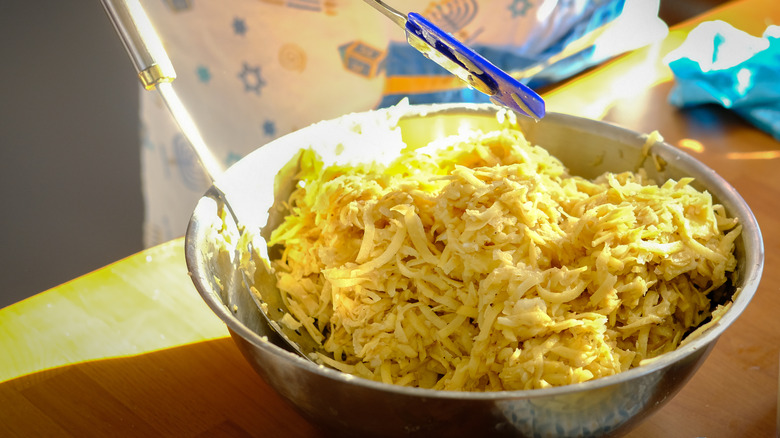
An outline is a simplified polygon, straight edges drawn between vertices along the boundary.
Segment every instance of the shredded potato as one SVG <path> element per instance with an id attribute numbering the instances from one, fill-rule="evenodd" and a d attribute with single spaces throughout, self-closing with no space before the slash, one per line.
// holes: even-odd
<path id="1" fill-rule="evenodd" d="M 658 186 L 643 173 L 606 173 L 592 181 L 569 175 L 562 163 L 542 148 L 530 145 L 519 131 L 503 130 L 454 136 L 443 149 L 410 151 L 386 167 L 375 163 L 325 168 L 313 150 L 302 153 L 298 185 L 286 203 L 290 213 L 273 232 L 268 244 L 284 248 L 273 265 L 278 285 L 290 307 L 289 326 L 306 328 L 322 345 L 321 361 L 350 374 L 388 383 L 446 390 L 484 391 L 530 389 L 571 384 L 619 373 L 677 347 L 686 334 L 712 317 L 711 293 L 726 283 L 735 269 L 734 242 L 742 228 L 708 194 L 691 188 L 691 179 L 670 180 Z"/>

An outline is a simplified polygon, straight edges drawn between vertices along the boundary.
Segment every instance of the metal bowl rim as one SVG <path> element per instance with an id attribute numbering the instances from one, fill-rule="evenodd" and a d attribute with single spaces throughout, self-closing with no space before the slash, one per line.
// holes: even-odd
<path id="1" fill-rule="evenodd" d="M 216 315 L 226 324 L 231 334 L 239 336 L 257 348 L 290 361 L 295 367 L 347 384 L 414 397 L 442 399 L 497 400 L 506 399 L 528 399 L 577 393 L 619 384 L 662 370 L 702 349 L 708 348 L 742 313 L 754 296 L 763 270 L 764 256 L 763 242 L 757 221 L 746 202 L 730 184 L 703 163 L 685 152 L 665 142 L 655 145 L 672 151 L 703 174 L 707 174 L 727 192 L 744 219 L 742 239 L 750 238 L 752 251 L 748 253 L 746 240 L 746 261 L 754 260 L 754 267 L 745 267 L 746 276 L 743 287 L 732 306 L 716 324 L 699 337 L 674 351 L 664 354 L 647 364 L 616 374 L 581 383 L 541 389 L 475 392 L 467 391 L 448 391 L 402 386 L 373 381 L 351 375 L 323 366 L 319 366 L 269 341 L 250 329 L 231 313 L 197 273 L 198 252 L 196 238 L 199 230 L 195 215 L 190 219 L 185 236 L 185 256 L 188 270 L 199 294 Z M 407 107 L 403 117 L 415 117 L 437 114 L 452 114 L 463 113 L 467 115 L 496 113 L 500 108 L 490 104 L 427 104 Z M 558 113 L 550 112 L 544 118 L 559 119 L 566 123 L 580 127 L 599 125 L 624 135 L 638 137 L 639 133 L 607 122 Z M 371 111 L 377 113 L 395 110 L 388 108 Z"/>

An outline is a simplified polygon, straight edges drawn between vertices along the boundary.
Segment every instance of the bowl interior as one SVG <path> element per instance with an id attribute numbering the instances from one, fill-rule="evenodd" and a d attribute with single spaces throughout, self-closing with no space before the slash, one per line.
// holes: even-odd
<path id="1" fill-rule="evenodd" d="M 763 264 L 763 249 L 760 231 L 751 211 L 736 191 L 714 172 L 692 157 L 672 146 L 662 142 L 653 144 L 650 152 L 656 159 L 643 159 L 642 152 L 647 136 L 602 122 L 549 113 L 541 122 L 506 117 L 503 111 L 492 105 L 441 105 L 399 107 L 350 115 L 316 124 L 283 137 L 260 148 L 231 167 L 217 183 L 229 198 L 232 207 L 248 227 L 271 228 L 282 219 L 284 212 L 274 200 L 286 198 L 293 185 L 295 170 L 289 163 L 302 148 L 313 147 L 329 162 L 346 162 L 390 159 L 398 153 L 400 141 L 411 147 L 420 147 L 439 137 L 458 133 L 463 129 L 492 130 L 507 127 L 521 130 L 532 144 L 541 146 L 563 161 L 572 174 L 592 178 L 606 171 L 618 172 L 643 168 L 657 182 L 691 176 L 695 178 L 694 187 L 708 190 L 717 202 L 723 204 L 729 215 L 738 217 L 743 226 L 743 232 L 737 242 L 738 278 L 735 288 L 740 290 L 728 312 L 696 339 L 644 366 L 616 375 L 578 385 L 577 391 L 607 385 L 661 369 L 711 344 L 739 316 L 751 299 L 757 287 Z M 335 379 L 355 381 L 333 370 L 314 366 L 287 351 L 283 343 L 258 314 L 257 307 L 241 285 L 229 260 L 219 256 L 215 234 L 222 226 L 214 194 L 210 191 L 198 203 L 189 225 L 185 250 L 189 269 L 199 292 L 206 302 L 233 332 L 257 348 L 287 359 L 294 366 Z M 574 389 L 563 387 L 515 394 L 535 397 Z M 260 287 L 274 287 L 271 274 L 262 279 Z M 412 393 L 428 394 L 437 391 L 412 389 Z M 464 395 L 468 397 L 493 397 L 482 393 Z M 409 389 L 383 388 L 392 391 L 405 391 Z M 372 386 L 373 382 L 357 383 Z"/>

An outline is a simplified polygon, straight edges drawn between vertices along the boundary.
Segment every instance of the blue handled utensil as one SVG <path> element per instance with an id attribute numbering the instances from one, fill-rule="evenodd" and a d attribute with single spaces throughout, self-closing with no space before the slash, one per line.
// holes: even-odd
<path id="1" fill-rule="evenodd" d="M 379 0 L 363 0 L 382 13 L 405 30 L 409 44 L 427 57 L 458 77 L 472 87 L 489 96 L 493 103 L 507 107 L 519 113 L 538 120 L 545 116 L 545 103 L 538 94 L 447 33 L 417 13 L 412 12 L 406 15 L 398 11 Z"/>

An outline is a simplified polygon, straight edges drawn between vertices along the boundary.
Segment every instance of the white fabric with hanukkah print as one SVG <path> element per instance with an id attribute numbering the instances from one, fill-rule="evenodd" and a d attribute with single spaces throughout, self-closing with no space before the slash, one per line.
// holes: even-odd
<path id="1" fill-rule="evenodd" d="M 487 102 L 487 97 L 469 88 L 407 44 L 403 30 L 361 0 L 143 0 L 143 4 L 167 50 L 178 75 L 173 86 L 191 114 L 209 148 L 228 166 L 258 147 L 278 137 L 318 121 L 354 112 L 392 105 L 407 96 L 411 103 L 452 102 Z M 648 43 L 640 30 L 658 28 L 658 0 L 387 0 L 390 5 L 403 12 L 418 12 L 474 49 L 504 70 L 515 71 L 550 57 L 570 41 L 625 14 L 634 3 L 651 12 L 640 16 L 644 23 L 632 23 L 630 31 L 621 37 L 618 52 Z M 209 185 L 186 141 L 159 96 L 153 92 L 141 91 L 142 146 L 141 151 L 143 192 L 145 199 L 145 245 L 150 246 L 183 235 L 196 202 Z M 526 80 L 533 87 L 556 81 L 616 54 L 591 48 Z"/>

